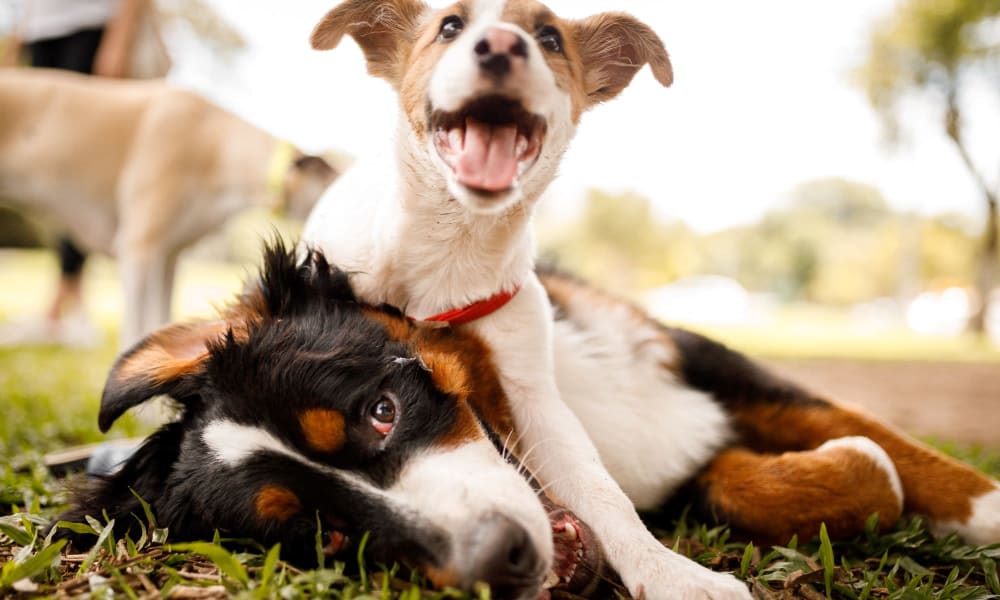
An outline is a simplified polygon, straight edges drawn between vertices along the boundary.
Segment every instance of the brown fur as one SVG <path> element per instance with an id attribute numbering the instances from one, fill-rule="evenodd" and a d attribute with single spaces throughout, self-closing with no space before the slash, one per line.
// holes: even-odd
<path id="1" fill-rule="evenodd" d="M 791 452 L 778 455 L 759 454 L 745 449 L 733 449 L 722 452 L 699 478 L 697 484 L 706 489 L 706 501 L 720 521 L 727 522 L 761 542 L 785 545 L 794 534 L 804 541 L 819 534 L 819 523 L 825 523 L 831 538 L 847 538 L 862 530 L 866 520 L 874 513 L 879 513 L 879 526 L 884 530 L 890 528 L 900 516 L 899 506 L 887 474 L 869 456 L 849 448 L 836 448 L 826 451 Z"/>
<path id="2" fill-rule="evenodd" d="M 299 421 L 307 443 L 315 451 L 331 454 L 337 452 L 346 442 L 344 416 L 335 410 L 311 409 L 303 412 L 300 416 Z"/>
<path id="3" fill-rule="evenodd" d="M 967 522 L 972 510 L 971 500 L 993 490 L 992 480 L 974 469 L 904 435 L 891 427 L 862 414 L 833 404 L 789 405 L 754 404 L 734 409 L 735 424 L 755 449 L 763 451 L 813 449 L 829 439 L 846 436 L 866 436 L 881 446 L 889 455 L 895 465 L 904 489 L 904 511 L 925 515 L 939 521 Z"/>
<path id="4" fill-rule="evenodd" d="M 290 490 L 282 486 L 274 485 L 266 485 L 259 490 L 255 502 L 255 508 L 259 517 L 263 520 L 285 522 L 301 510 L 301 500 Z"/>

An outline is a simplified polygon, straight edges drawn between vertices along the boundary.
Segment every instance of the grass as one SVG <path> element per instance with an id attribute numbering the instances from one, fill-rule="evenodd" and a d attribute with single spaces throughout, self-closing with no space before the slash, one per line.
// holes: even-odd
<path id="1" fill-rule="evenodd" d="M 117 304 L 111 265 L 100 261 L 90 267 L 88 302 L 109 339 L 101 347 L 87 351 L 50 348 L 0 350 L 0 549 L 0 597 L 19 595 L 147 598 L 156 594 L 181 598 L 243 597 L 248 598 L 279 598 L 320 597 L 366 599 L 465 598 L 456 591 L 426 591 L 420 578 L 394 566 L 374 565 L 359 559 L 306 572 L 278 560 L 275 548 L 256 548 L 234 552 L 216 543 L 174 545 L 167 531 L 157 528 L 154 514 L 137 515 L 146 525 L 146 534 L 137 539 L 105 539 L 92 553 L 68 554 L 41 534 L 42 528 L 68 501 L 64 486 L 45 471 L 40 458 L 46 452 L 75 444 L 102 441 L 95 424 L 100 390 L 115 353 L 112 341 Z M 729 529 L 701 523 L 683 515 L 651 515 L 650 524 L 664 543 L 713 569 L 732 572 L 749 584 L 757 598 L 792 599 L 975 599 L 1000 598 L 996 563 L 1000 555 L 1000 545 L 979 549 L 959 543 L 955 538 L 933 539 L 918 519 L 902 520 L 893 531 L 878 533 L 871 528 L 852 541 L 791 540 L 783 547 L 759 547 L 734 539 Z M 51 270 L 51 259 L 40 253 L 0 254 L 0 269 L 23 285 L 0 287 L 0 319 L 38 310 Z M 239 286 L 242 269 L 225 265 L 188 263 L 180 275 L 184 289 L 177 306 L 186 316 L 211 312 L 205 297 L 224 298 Z M 992 475 L 1000 478 L 1000 452 L 934 440 L 935 445 Z M 126 418 L 114 426 L 113 438 L 144 434 L 140 423 Z M 107 532 L 106 523 L 95 520 L 78 526 Z M 899 351 L 896 340 L 885 344 L 881 358 Z M 976 360 L 996 360 L 995 350 L 984 348 Z M 958 341 L 953 359 L 968 359 Z M 792 342 L 771 342 L 776 350 Z M 473 597 L 489 598 L 488 589 Z"/>

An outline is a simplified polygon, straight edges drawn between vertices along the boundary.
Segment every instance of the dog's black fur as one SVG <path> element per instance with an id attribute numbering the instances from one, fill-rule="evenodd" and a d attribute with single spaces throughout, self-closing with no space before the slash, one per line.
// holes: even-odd
<path id="1" fill-rule="evenodd" d="M 127 410 L 159 394 L 169 394 L 182 407 L 179 419 L 154 433 L 116 474 L 90 481 L 79 493 L 72 508 L 57 519 L 80 523 L 86 516 L 100 517 L 103 509 L 115 522 L 116 536 L 137 535 L 143 513 L 136 494 L 150 503 L 161 527 L 169 527 L 171 540 L 210 539 L 214 533 L 255 540 L 266 545 L 282 543 L 283 556 L 304 566 L 316 562 L 317 514 L 325 532 L 336 531 L 351 537 L 370 531 L 369 553 L 378 560 L 403 560 L 415 565 L 435 565 L 448 551 L 445 535 L 404 518 L 374 495 L 363 493 L 337 474 L 344 471 L 384 490 L 395 480 L 406 457 L 429 444 L 455 423 L 455 402 L 434 386 L 426 369 L 405 344 L 389 339 L 385 328 L 363 314 L 344 273 L 315 253 L 303 262 L 279 244 L 268 250 L 259 289 L 249 293 L 257 307 L 244 332 L 228 331 L 208 341 L 205 358 L 178 377 L 160 382 L 144 374 L 128 376 L 126 365 L 158 342 L 156 333 L 122 356 L 112 371 L 102 404 L 100 424 L 104 431 Z M 282 454 L 261 452 L 235 469 L 213 457 L 200 436 L 207 424 L 220 419 L 260 428 L 311 460 L 330 468 L 323 472 Z M 296 417 L 310 408 L 333 409 L 345 416 L 346 442 L 334 455 L 317 452 L 306 443 Z M 269 484 L 292 490 L 301 502 L 301 510 L 285 522 L 260 520 L 254 506 L 254 493 Z M 395 396 L 401 416 L 391 437 L 383 441 L 367 422 L 370 409 L 387 392 Z M 93 545 L 93 537 L 61 528 L 56 536 L 71 539 L 76 548 Z"/>

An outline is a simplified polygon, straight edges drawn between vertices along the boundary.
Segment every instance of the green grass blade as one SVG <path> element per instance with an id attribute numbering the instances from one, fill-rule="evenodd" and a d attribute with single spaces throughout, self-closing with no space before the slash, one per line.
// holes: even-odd
<path id="1" fill-rule="evenodd" d="M 754 551 L 754 546 L 752 542 L 747 544 L 744 550 L 740 565 L 739 576 L 741 579 L 745 579 L 751 563 Z"/>
<path id="2" fill-rule="evenodd" d="M 819 551 L 820 559 L 824 572 L 824 580 L 825 590 L 827 597 L 831 597 L 833 575 L 836 563 L 831 541 L 829 537 L 825 523 L 821 523 L 819 535 L 820 539 L 820 547 Z"/>
<path id="3" fill-rule="evenodd" d="M 5 590 L 21 579 L 34 577 L 52 566 L 54 562 L 60 558 L 60 554 L 68 540 L 61 540 L 42 550 L 24 561 L 10 568 L 6 564 L 0 577 L 0 591 Z"/>
<path id="4" fill-rule="evenodd" d="M 113 518 L 108 524 L 104 526 L 99 535 L 97 540 L 92 548 L 88 553 L 80 566 L 78 573 L 82 575 L 88 571 L 96 559 L 102 547 L 109 538 L 112 532 L 115 522 Z M 88 518 L 90 520 L 96 522 L 96 520 Z"/>
<path id="5" fill-rule="evenodd" d="M 204 556 L 216 564 L 223 573 L 245 586 L 249 584 L 249 577 L 246 570 L 232 554 L 220 546 L 205 542 L 196 542 L 171 545 L 170 550 L 190 552 Z"/>
<path id="6" fill-rule="evenodd" d="M 368 581 L 365 563 L 364 553 L 369 539 L 370 532 L 366 532 L 361 539 L 357 552 L 357 559 L 361 582 L 361 588 L 365 593 L 369 593 Z"/>
<path id="7" fill-rule="evenodd" d="M 6 523 L 0 522 L 0 534 L 6 535 L 8 537 L 17 545 L 22 547 L 30 545 L 34 537 L 25 530 Z"/>
<path id="8" fill-rule="evenodd" d="M 265 558 L 261 574 L 261 589 L 266 590 L 269 585 L 276 571 L 281 549 L 281 544 L 279 543 L 272 547 L 268 552 Z"/>

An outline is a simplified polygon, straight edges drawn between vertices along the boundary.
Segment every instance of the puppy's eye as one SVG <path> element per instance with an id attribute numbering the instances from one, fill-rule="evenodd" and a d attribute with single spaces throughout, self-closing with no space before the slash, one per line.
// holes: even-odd
<path id="1" fill-rule="evenodd" d="M 454 15 L 449 15 L 443 19 L 439 33 L 438 40 L 446 42 L 454 40 L 463 30 L 465 24 L 461 17 Z"/>
<path id="2" fill-rule="evenodd" d="M 537 32 L 536 37 L 542 47 L 551 52 L 558 53 L 562 52 L 563 41 L 560 33 L 554 26 L 544 26 Z"/>
<path id="3" fill-rule="evenodd" d="M 385 394 L 369 409 L 369 420 L 372 426 L 377 432 L 383 436 L 388 435 L 392 430 L 395 424 L 397 416 L 397 408 L 395 398 L 389 394 Z"/>

